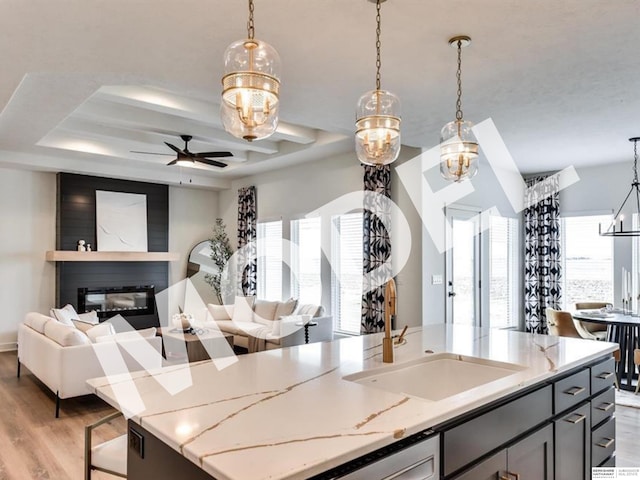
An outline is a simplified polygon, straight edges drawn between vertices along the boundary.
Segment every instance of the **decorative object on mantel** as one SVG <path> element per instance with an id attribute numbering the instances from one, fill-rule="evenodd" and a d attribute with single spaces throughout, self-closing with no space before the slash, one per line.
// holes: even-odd
<path id="1" fill-rule="evenodd" d="M 630 191 L 625 198 L 620 207 L 614 216 L 612 221 L 606 231 L 602 232 L 601 224 L 599 227 L 599 233 L 601 236 L 626 237 L 640 236 L 640 231 L 639 227 L 634 230 L 632 224 L 630 229 L 625 230 L 623 226 L 623 216 L 621 213 L 626 203 L 635 191 L 635 202 L 637 210 L 638 219 L 640 222 L 640 183 L 638 179 L 637 163 L 638 159 L 637 142 L 640 141 L 640 137 L 633 137 L 628 140 L 634 143 L 633 178 Z M 619 220 L 619 228 L 616 230 L 616 224 Z"/>
<path id="2" fill-rule="evenodd" d="M 217 218 L 213 230 L 213 236 L 209 239 L 210 249 L 210 256 L 216 270 L 205 275 L 205 281 L 212 287 L 217 298 L 220 304 L 223 304 L 222 285 L 222 276 L 228 261 L 233 253 L 229 239 L 226 233 L 226 228 L 224 222 L 221 218 Z"/>
<path id="3" fill-rule="evenodd" d="M 77 251 L 82 252 L 86 251 L 85 242 L 85 240 L 78 240 L 77 247 Z"/>
<path id="4" fill-rule="evenodd" d="M 394 162 L 398 157 L 401 148 L 400 119 L 400 99 L 392 93 L 381 89 L 381 77 L 380 73 L 381 65 L 381 42 L 380 38 L 381 32 L 381 3 L 386 0 L 368 0 L 376 4 L 376 89 L 363 94 L 358 101 L 356 112 L 356 123 L 355 144 L 357 156 L 361 163 L 368 165 L 385 165 Z"/>
<path id="5" fill-rule="evenodd" d="M 146 195 L 129 193 L 96 190 L 96 214 L 97 246 L 99 251 L 122 252 L 128 251 L 139 252 L 146 252 L 148 248 L 147 243 L 147 208 Z"/>
<path id="6" fill-rule="evenodd" d="M 222 79 L 221 117 L 225 130 L 235 137 L 250 141 L 257 140 L 269 137 L 274 133 L 278 125 L 280 60 L 278 53 L 272 46 L 263 41 L 254 39 L 254 0 L 249 0 L 249 16 L 247 24 L 247 39 L 236 41 L 227 48 L 224 55 L 225 75 Z"/>
<path id="7" fill-rule="evenodd" d="M 447 180 L 458 182 L 473 177 L 478 171 L 477 157 L 479 148 L 478 143 L 472 130 L 473 124 L 468 121 L 464 121 L 463 116 L 461 99 L 462 93 L 461 70 L 461 49 L 471 44 L 471 38 L 464 35 L 452 37 L 449 41 L 450 46 L 457 48 L 457 70 L 456 74 L 457 82 L 456 120 L 446 124 L 441 131 L 440 140 L 440 167 L 441 175 Z"/>

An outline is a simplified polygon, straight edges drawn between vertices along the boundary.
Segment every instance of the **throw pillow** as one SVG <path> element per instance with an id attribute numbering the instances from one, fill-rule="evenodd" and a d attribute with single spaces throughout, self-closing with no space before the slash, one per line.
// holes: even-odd
<path id="1" fill-rule="evenodd" d="M 280 302 L 275 312 L 274 319 L 278 319 L 283 316 L 287 316 L 292 314 L 298 303 L 298 299 L 291 298 L 283 302 Z"/>
<path id="2" fill-rule="evenodd" d="M 112 324 L 108 322 L 104 322 L 104 323 L 94 326 L 85 331 L 86 334 L 93 343 L 97 343 L 96 342 L 97 337 L 102 336 L 114 335 L 116 333 L 114 328 Z"/>
<path id="3" fill-rule="evenodd" d="M 92 312 L 80 313 L 82 314 L 77 314 L 78 318 L 79 321 L 90 324 L 94 325 L 98 325 L 99 323 L 99 319 L 96 311 L 90 311 Z"/>
<path id="4" fill-rule="evenodd" d="M 72 321 L 73 320 L 80 320 L 77 313 L 72 305 L 68 304 L 60 309 L 51 309 L 51 316 L 61 323 L 68 326 L 76 328 Z"/>
<path id="5" fill-rule="evenodd" d="M 301 314 L 310 315 L 313 317 L 318 317 L 322 315 L 325 309 L 320 305 L 310 304 L 306 304 L 304 305 L 299 305 L 295 313 L 297 315 L 303 315 Z"/>
<path id="6" fill-rule="evenodd" d="M 207 304 L 207 308 L 214 320 L 230 320 L 233 316 L 234 309 L 234 305 L 225 305 Z"/>
<path id="7" fill-rule="evenodd" d="M 271 325 L 272 321 L 276 318 L 275 316 L 276 310 L 280 302 L 275 301 L 257 300 L 256 299 L 254 307 L 253 321 L 265 325 Z"/>
<path id="8" fill-rule="evenodd" d="M 256 297 L 250 297 L 236 296 L 234 306 L 233 312 L 232 321 L 237 322 L 253 322 L 253 305 Z"/>
<path id="9" fill-rule="evenodd" d="M 57 322 L 50 321 L 45 324 L 44 331 L 45 336 L 49 338 L 64 347 L 90 344 L 91 342 L 87 336 L 73 326 L 70 326 Z"/>
<path id="10" fill-rule="evenodd" d="M 95 343 L 101 343 L 115 341 L 123 341 L 141 339 L 147 339 L 155 337 L 157 331 L 156 327 L 152 327 L 144 329 L 138 330 L 133 331 L 121 332 L 110 335 L 97 336 Z"/>

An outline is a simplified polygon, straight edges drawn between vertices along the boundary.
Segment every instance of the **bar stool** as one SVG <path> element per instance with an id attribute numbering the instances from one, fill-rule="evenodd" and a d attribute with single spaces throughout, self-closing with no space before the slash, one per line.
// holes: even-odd
<path id="1" fill-rule="evenodd" d="M 639 368 L 638 369 L 640 373 L 640 349 L 634 349 L 634 365 Z M 638 394 L 638 393 L 640 389 L 640 374 L 638 380 L 634 394 Z"/>
<path id="2" fill-rule="evenodd" d="M 92 470 L 98 470 L 116 476 L 126 478 L 127 474 L 127 435 L 125 434 L 97 445 L 92 445 L 92 433 L 93 429 L 122 415 L 120 412 L 115 412 L 85 427 L 85 448 L 84 452 L 85 462 L 85 480 L 90 480 Z"/>

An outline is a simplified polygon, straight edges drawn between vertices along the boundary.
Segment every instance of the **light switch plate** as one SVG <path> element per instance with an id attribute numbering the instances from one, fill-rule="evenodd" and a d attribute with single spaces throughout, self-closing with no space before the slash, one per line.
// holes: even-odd
<path id="1" fill-rule="evenodd" d="M 432 276 L 432 285 L 439 285 L 443 284 L 443 276 L 440 274 L 435 274 L 433 275 Z"/>

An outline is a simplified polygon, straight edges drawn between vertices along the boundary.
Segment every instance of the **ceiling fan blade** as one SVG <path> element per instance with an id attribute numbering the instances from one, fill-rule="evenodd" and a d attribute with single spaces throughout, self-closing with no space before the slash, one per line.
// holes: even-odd
<path id="1" fill-rule="evenodd" d="M 214 158 L 231 157 L 234 155 L 230 152 L 226 151 L 217 151 L 215 152 L 200 152 L 192 154 L 194 157 L 199 159 L 202 158 Z"/>
<path id="2" fill-rule="evenodd" d="M 185 152 L 180 149 L 177 147 L 167 142 L 164 142 L 165 144 L 175 152 L 186 156 Z"/>
<path id="3" fill-rule="evenodd" d="M 212 166 L 223 168 L 227 166 L 225 163 L 214 160 L 212 160 L 204 158 L 196 158 L 195 161 Z"/>
<path id="4" fill-rule="evenodd" d="M 167 162 L 167 166 L 171 166 L 176 164 L 178 162 L 178 158 L 175 158 L 175 159 L 171 161 L 168 164 Z"/>
<path id="5" fill-rule="evenodd" d="M 173 156 L 175 154 L 169 153 L 159 153 L 155 152 L 137 151 L 130 151 L 130 153 L 146 154 L 157 155 L 169 156 Z"/>

